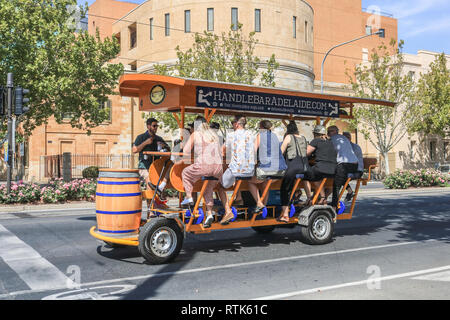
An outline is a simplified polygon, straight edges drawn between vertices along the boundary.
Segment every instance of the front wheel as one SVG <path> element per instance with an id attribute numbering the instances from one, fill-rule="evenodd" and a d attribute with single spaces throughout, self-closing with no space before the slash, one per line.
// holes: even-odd
<path id="1" fill-rule="evenodd" d="M 183 241 L 183 235 L 181 230 L 176 221 L 172 219 L 162 218 L 150 219 L 142 228 L 139 235 L 139 242 L 138 249 L 142 256 L 151 264 L 163 264 L 172 261 L 179 253 L 182 247 Z"/>
<path id="2" fill-rule="evenodd" d="M 333 221 L 329 212 L 325 211 L 316 211 L 311 214 L 309 219 L 309 223 L 307 227 L 301 226 L 301 233 L 302 237 L 306 243 L 313 245 L 320 245 L 328 243 L 332 240 L 334 229 L 334 225 Z"/>

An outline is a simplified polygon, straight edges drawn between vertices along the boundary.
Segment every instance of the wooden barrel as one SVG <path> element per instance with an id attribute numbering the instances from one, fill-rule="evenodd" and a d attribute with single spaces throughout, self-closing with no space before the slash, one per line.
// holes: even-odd
<path id="1" fill-rule="evenodd" d="M 138 234 L 142 211 L 142 199 L 139 174 L 139 170 L 115 169 L 99 169 L 99 177 L 97 181 L 96 202 L 97 232 L 103 235 L 120 238 L 130 237 Z"/>

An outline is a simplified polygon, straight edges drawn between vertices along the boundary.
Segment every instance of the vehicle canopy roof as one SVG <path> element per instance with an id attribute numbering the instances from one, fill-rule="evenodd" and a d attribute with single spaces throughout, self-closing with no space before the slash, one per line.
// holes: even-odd
<path id="1" fill-rule="evenodd" d="M 202 113 L 206 110 L 213 110 L 217 114 L 232 115 L 244 113 L 251 117 L 255 117 L 302 120 L 308 120 L 320 118 L 353 118 L 353 110 L 354 104 L 368 104 L 394 107 L 395 103 L 389 101 L 299 91 L 281 88 L 260 87 L 251 85 L 221 82 L 150 74 L 125 74 L 120 78 L 119 87 L 120 95 L 139 98 L 139 110 L 153 112 L 174 112 Z"/>

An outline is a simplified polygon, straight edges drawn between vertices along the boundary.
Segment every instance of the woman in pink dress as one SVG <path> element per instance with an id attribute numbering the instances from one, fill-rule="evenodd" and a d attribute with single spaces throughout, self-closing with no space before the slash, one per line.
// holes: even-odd
<path id="1" fill-rule="evenodd" d="M 204 177 L 213 177 L 220 179 L 223 173 L 222 156 L 220 141 L 219 136 L 209 126 L 204 117 L 198 116 L 194 123 L 194 131 L 186 143 L 183 149 L 184 157 L 180 162 L 190 162 L 192 149 L 194 150 L 194 163 L 184 169 L 182 173 L 182 180 L 186 195 L 185 200 L 180 204 L 183 206 L 194 206 L 192 195 L 194 183 Z M 210 180 L 203 196 L 205 201 L 207 216 L 204 223 L 205 228 L 210 227 L 214 219 L 212 213 L 214 189 L 219 181 L 215 180 Z"/>

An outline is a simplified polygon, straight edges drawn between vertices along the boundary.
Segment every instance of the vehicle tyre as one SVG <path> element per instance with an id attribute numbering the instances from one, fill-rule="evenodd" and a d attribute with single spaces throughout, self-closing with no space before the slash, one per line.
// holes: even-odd
<path id="1" fill-rule="evenodd" d="M 142 256 L 151 264 L 163 264 L 172 261 L 179 253 L 183 244 L 183 234 L 179 226 L 175 220 L 164 218 L 155 218 L 157 219 L 152 219 L 142 227 L 139 236 L 139 242 L 138 249 Z"/>
<path id="2" fill-rule="evenodd" d="M 275 228 L 275 226 L 274 226 L 268 225 L 270 226 L 266 226 L 252 227 L 253 230 L 260 234 L 267 234 L 272 232 Z"/>
<path id="3" fill-rule="evenodd" d="M 313 212 L 310 217 L 308 227 L 301 226 L 301 234 L 303 239 L 305 243 L 313 245 L 320 245 L 328 243 L 332 240 L 334 229 L 334 225 L 333 221 L 329 212 L 321 210 Z"/>

